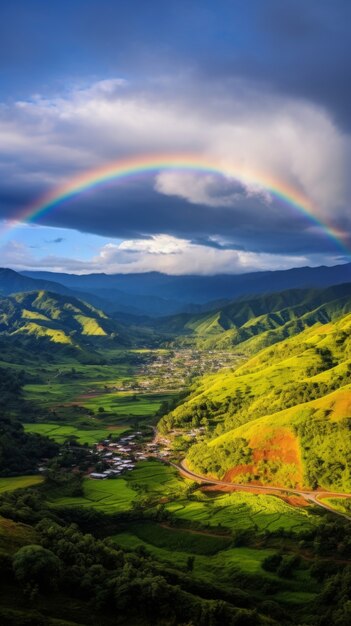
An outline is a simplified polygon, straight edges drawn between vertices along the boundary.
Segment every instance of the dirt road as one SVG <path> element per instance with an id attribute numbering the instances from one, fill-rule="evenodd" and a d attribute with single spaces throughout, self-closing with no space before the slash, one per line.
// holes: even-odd
<path id="1" fill-rule="evenodd" d="M 184 461 L 179 465 L 170 461 L 169 464 L 176 468 L 182 475 L 195 481 L 204 484 L 210 484 L 228 487 L 234 491 L 236 490 L 253 492 L 253 488 L 257 492 L 267 493 L 281 495 L 296 495 L 302 497 L 307 501 L 325 509 L 335 514 L 351 521 L 351 516 L 336 510 L 320 500 L 324 498 L 351 498 L 351 494 L 336 492 L 323 491 L 323 490 L 316 491 L 302 490 L 278 487 L 271 486 L 251 485 L 245 485 L 237 483 L 233 483 L 200 475 L 188 469 Z"/>

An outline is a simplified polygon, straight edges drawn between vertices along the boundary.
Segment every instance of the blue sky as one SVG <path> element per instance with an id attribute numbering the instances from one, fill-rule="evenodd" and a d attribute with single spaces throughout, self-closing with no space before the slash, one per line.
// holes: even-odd
<path id="1" fill-rule="evenodd" d="M 348 254 L 298 211 L 277 201 L 262 187 L 195 172 L 184 174 L 172 171 L 143 176 L 100 189 L 62 205 L 31 225 L 8 229 L 8 223 L 41 194 L 69 181 L 72 176 L 124 157 L 163 152 L 190 152 L 219 162 L 244 164 L 295 188 L 314 204 L 317 218 L 339 232 L 346 247 L 351 247 L 350 182 L 351 127 L 350 84 L 351 63 L 350 44 L 351 3 L 347 0 L 223 0 L 131 1 L 93 0 L 13 0 L 0 6 L 0 235 L 1 263 L 18 269 L 49 269 L 53 271 L 103 272 L 160 270 L 172 273 L 240 272 L 325 263 L 331 264 L 348 261 Z"/>

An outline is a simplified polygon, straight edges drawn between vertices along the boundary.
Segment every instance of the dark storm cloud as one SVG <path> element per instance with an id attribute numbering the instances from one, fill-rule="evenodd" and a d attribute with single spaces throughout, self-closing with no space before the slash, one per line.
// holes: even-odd
<path id="1" fill-rule="evenodd" d="M 261 14 L 262 36 L 265 52 L 263 66 L 257 68 L 255 74 L 258 78 L 261 70 L 264 74 L 267 81 L 271 75 L 271 81 L 277 87 L 313 100 L 327 107 L 334 115 L 337 120 L 350 128 L 351 120 L 350 110 L 351 92 L 349 77 L 351 72 L 351 48 L 350 39 L 351 3 L 347 0 L 317 0 L 309 2 L 298 0 L 289 0 L 283 3 L 278 0 L 269 0 L 265 5 Z"/>
<path id="2" fill-rule="evenodd" d="M 231 79 L 243 77 L 259 81 L 270 88 L 307 98 L 327 107 L 338 121 L 350 127 L 351 65 L 350 42 L 351 5 L 349 0 L 223 0 L 217 3 L 207 0 L 179 0 L 143 2 L 136 0 L 112 2 L 108 0 L 63 0 L 49 3 L 45 0 L 13 0 L 2 4 L 0 11 L 0 55 L 1 79 L 4 94 L 19 93 L 65 84 L 69 81 L 90 79 L 99 76 L 148 77 L 159 73 L 184 72 L 190 67 L 206 74 L 209 80 L 218 81 L 219 75 Z"/>
<path id="3" fill-rule="evenodd" d="M 263 208 L 261 201 L 256 198 L 249 199 L 244 197 L 235 207 L 213 207 L 202 204 L 190 204 L 183 199 L 170 196 L 165 197 L 155 192 L 152 185 L 153 179 L 145 180 L 136 188 L 129 184 L 121 188 L 99 189 L 56 206 L 41 217 L 40 223 L 47 226 L 68 228 L 87 233 L 93 233 L 106 237 L 126 239 L 143 239 L 158 233 L 191 240 L 195 244 L 202 245 L 219 250 L 238 250 L 279 254 L 294 254 L 335 253 L 339 248 L 321 228 L 317 233 L 311 226 L 311 221 L 295 211 L 296 209 L 284 207 L 277 202 Z M 7 215 L 0 198 L 0 215 Z M 62 241 L 61 237 L 46 243 L 58 243 Z"/>

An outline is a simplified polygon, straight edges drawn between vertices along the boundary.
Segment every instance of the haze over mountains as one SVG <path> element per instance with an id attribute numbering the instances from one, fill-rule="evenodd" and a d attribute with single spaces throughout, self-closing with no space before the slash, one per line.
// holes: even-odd
<path id="1" fill-rule="evenodd" d="M 90 275 L 86 276 L 58 275 L 65 285 L 47 279 L 52 273 L 43 273 L 41 278 L 33 278 L 5 269 L 0 272 L 0 292 L 8 297 L 0 300 L 1 320 L 1 332 L 49 338 L 56 343 L 74 344 L 86 337 L 113 337 L 125 345 L 143 337 L 148 342 L 171 340 L 175 345 L 196 347 L 202 349 L 230 349 L 240 345 L 240 350 L 249 354 L 299 333 L 315 324 L 325 324 L 351 312 L 351 281 L 325 287 L 293 288 L 261 294 L 262 284 L 259 273 L 249 275 L 249 288 L 258 290 L 256 295 L 244 296 L 230 300 L 211 300 L 203 304 L 187 302 L 186 297 L 204 298 L 206 286 L 208 296 L 228 294 L 248 287 L 237 280 L 242 277 L 218 276 L 219 286 L 210 277 L 207 284 L 203 277 L 189 277 L 183 293 L 180 282 L 186 277 L 170 277 L 163 274 L 155 274 L 123 276 Z M 315 273 L 320 284 L 326 283 L 330 280 L 341 280 L 350 275 L 351 265 L 290 271 L 273 273 L 269 285 L 296 282 L 307 283 Z M 163 285 L 180 300 L 162 300 L 167 309 L 177 305 L 183 312 L 158 317 L 147 316 L 146 302 L 154 307 L 154 314 L 162 315 L 161 299 L 154 295 L 163 289 Z M 100 289 L 99 284 L 121 285 L 130 292 L 104 288 Z M 117 299 L 113 304 L 98 296 L 102 290 Z M 125 304 L 125 294 L 134 302 L 131 314 Z M 144 290 L 144 296 L 138 296 L 138 289 Z M 189 289 L 193 282 L 195 295 Z"/>
<path id="2" fill-rule="evenodd" d="M 342 283 L 351 282 L 351 263 L 329 267 L 309 267 L 284 270 L 233 275 L 223 274 L 212 276 L 189 275 L 183 276 L 173 276 L 156 272 L 133 274 L 94 274 L 82 275 L 48 272 L 20 272 L 25 278 L 58 283 L 76 294 L 84 293 L 86 299 L 107 311 L 123 311 L 138 315 L 162 316 L 185 311 L 200 311 L 198 307 L 212 301 L 225 300 L 229 301 L 243 296 L 281 291 L 294 288 L 302 288 L 323 287 Z M 0 290 L 3 282 L 0 277 Z M 37 288 L 46 288 L 42 284 Z M 50 289 L 61 293 L 59 289 Z"/>

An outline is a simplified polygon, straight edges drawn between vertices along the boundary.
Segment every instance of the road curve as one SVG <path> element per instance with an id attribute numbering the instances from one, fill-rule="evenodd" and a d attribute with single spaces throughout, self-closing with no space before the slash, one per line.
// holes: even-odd
<path id="1" fill-rule="evenodd" d="M 348 494 L 339 492 L 317 491 L 301 490 L 271 486 L 251 485 L 245 485 L 237 483 L 227 482 L 222 480 L 206 477 L 191 471 L 186 466 L 183 460 L 180 465 L 170 461 L 166 462 L 175 468 L 184 476 L 202 484 L 212 484 L 221 486 L 230 487 L 234 490 L 249 491 L 254 490 L 265 493 L 274 493 L 284 495 L 292 494 L 302 497 L 307 501 L 316 505 L 348 520 L 351 521 L 351 516 L 348 515 L 334 509 L 325 503 L 321 502 L 319 498 L 336 497 L 351 498 L 351 494 Z M 159 460 L 165 461 L 164 458 Z"/>

